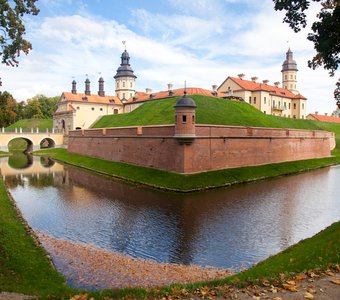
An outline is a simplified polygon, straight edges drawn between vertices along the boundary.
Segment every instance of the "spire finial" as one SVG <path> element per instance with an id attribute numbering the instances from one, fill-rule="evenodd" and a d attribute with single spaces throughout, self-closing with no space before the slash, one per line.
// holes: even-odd
<path id="1" fill-rule="evenodd" d="M 186 79 L 184 82 L 184 96 L 188 95 L 187 94 L 186 87 Z"/>
<path id="2" fill-rule="evenodd" d="M 126 41 L 122 41 L 123 46 L 124 44 L 125 52 L 126 50 Z"/>

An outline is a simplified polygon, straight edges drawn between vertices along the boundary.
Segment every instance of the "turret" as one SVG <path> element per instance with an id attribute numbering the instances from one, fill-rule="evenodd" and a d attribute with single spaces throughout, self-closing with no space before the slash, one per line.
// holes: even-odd
<path id="1" fill-rule="evenodd" d="M 75 80 L 73 80 L 72 83 L 72 88 L 71 93 L 73 94 L 77 94 L 76 84 L 77 84 Z"/>
<path id="2" fill-rule="evenodd" d="M 90 95 L 91 94 L 90 89 L 90 80 L 87 78 L 85 81 L 85 93 L 86 95 Z"/>
<path id="3" fill-rule="evenodd" d="M 197 107 L 193 99 L 187 97 L 185 90 L 183 98 L 178 99 L 174 107 L 175 109 L 175 138 L 178 138 L 181 143 L 191 143 L 195 137 L 195 125 L 196 119 L 195 112 Z"/>
<path id="4" fill-rule="evenodd" d="M 99 81 L 99 88 L 98 95 L 101 96 L 105 96 L 104 85 L 104 79 L 101 77 L 100 76 L 98 83 Z"/>
<path id="5" fill-rule="evenodd" d="M 122 54 L 121 57 L 121 64 L 117 71 L 116 76 L 115 74 L 114 78 L 116 82 L 116 96 L 122 100 L 123 102 L 128 99 L 134 96 L 135 94 L 135 81 L 137 77 L 134 74 L 134 72 L 131 67 L 129 63 L 130 57 L 126 49 Z"/>
<path id="6" fill-rule="evenodd" d="M 289 48 L 286 54 L 286 59 L 284 62 L 282 66 L 282 82 L 283 88 L 285 88 L 289 90 L 293 93 L 295 94 L 299 94 L 299 91 L 297 89 L 297 71 L 298 71 L 296 62 L 293 58 L 293 53 Z"/>

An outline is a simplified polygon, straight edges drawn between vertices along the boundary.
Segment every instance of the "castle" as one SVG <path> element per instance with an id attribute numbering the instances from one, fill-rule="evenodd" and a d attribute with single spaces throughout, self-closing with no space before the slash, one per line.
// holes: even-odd
<path id="1" fill-rule="evenodd" d="M 173 89 L 173 84 L 168 84 L 168 90 L 154 93 L 148 87 L 145 92 L 136 91 L 135 85 L 137 77 L 130 65 L 130 57 L 126 49 L 121 56 L 121 63 L 114 78 L 116 95 L 112 96 L 105 95 L 104 84 L 104 79 L 100 77 L 98 83 L 98 93 L 95 94 L 91 93 L 89 78 L 85 80 L 85 89 L 84 93 L 77 93 L 77 83 L 73 79 L 71 92 L 63 92 L 59 101 L 57 109 L 53 117 L 53 129 L 67 133 L 71 130 L 78 129 L 87 129 L 97 120 L 102 116 L 107 115 L 125 113 L 130 112 L 145 102 L 154 100 L 183 95 L 185 89 Z M 298 69 L 290 48 L 286 54 L 286 59 L 282 66 L 282 87 L 279 87 L 279 82 L 276 82 L 274 86 L 268 84 L 269 80 L 263 80 L 263 83 L 257 83 L 257 77 L 252 77 L 251 81 L 244 79 L 244 74 L 240 74 L 238 78 L 232 77 L 227 77 L 219 87 L 213 85 L 211 90 L 199 88 L 187 88 L 185 92 L 189 95 L 196 94 L 235 100 L 244 101 L 262 111 L 263 113 L 290 118 L 305 118 L 306 114 L 306 98 L 299 93 L 297 89 L 297 75 Z"/>

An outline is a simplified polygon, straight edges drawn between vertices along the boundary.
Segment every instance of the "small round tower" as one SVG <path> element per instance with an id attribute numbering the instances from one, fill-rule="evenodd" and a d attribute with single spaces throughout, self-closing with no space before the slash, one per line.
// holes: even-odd
<path id="1" fill-rule="evenodd" d="M 196 117 L 195 113 L 197 107 L 193 99 L 187 97 L 185 90 L 183 98 L 178 99 L 174 107 L 175 109 L 175 137 L 182 139 L 185 143 L 192 142 L 192 140 L 195 136 L 195 127 Z"/>

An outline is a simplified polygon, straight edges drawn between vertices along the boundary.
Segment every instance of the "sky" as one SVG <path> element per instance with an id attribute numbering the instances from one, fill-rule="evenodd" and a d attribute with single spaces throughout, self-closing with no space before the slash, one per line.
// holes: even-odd
<path id="1" fill-rule="evenodd" d="M 199 87 L 210 89 L 213 84 L 219 85 L 228 77 L 244 73 L 247 80 L 256 75 L 260 81 L 268 79 L 270 84 L 282 80 L 281 69 L 289 46 L 292 50 L 299 69 L 297 89 L 307 98 L 307 113 L 331 113 L 336 108 L 333 94 L 339 72 L 332 78 L 322 67 L 315 70 L 309 69 L 306 62 L 316 54 L 312 44 L 306 38 L 320 8 L 318 3 L 313 3 L 307 13 L 307 28 L 298 33 L 294 33 L 287 24 L 282 23 L 284 13 L 275 11 L 272 0 L 84 0 L 40 0 L 36 3 L 40 10 L 39 16 L 25 16 L 26 37 L 32 44 L 33 48 L 27 56 L 21 55 L 18 68 L 0 65 L 1 89 L 9 91 L 18 101 L 29 99 L 38 94 L 55 97 L 65 91 L 70 91 L 72 79 L 76 80 L 78 92 L 83 92 L 85 88 L 84 82 L 87 77 L 91 80 L 91 93 L 97 93 L 99 76 L 105 79 L 105 91 L 107 95 L 114 95 L 114 76 L 120 63 L 120 57 L 124 47 L 121 41 L 126 41 L 126 46 L 131 58 L 130 63 L 137 77 L 136 88 L 140 92 L 150 87 L 154 92 L 167 89 L 168 82 L 174 84 L 174 88 L 183 87 L 185 80 L 188 87 Z"/>

